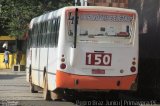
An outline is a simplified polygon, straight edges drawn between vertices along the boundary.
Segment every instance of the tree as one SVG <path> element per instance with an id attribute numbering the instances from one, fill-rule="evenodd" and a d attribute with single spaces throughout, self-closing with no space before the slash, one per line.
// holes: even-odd
<path id="1" fill-rule="evenodd" d="M 0 11 L 1 9 L 0 16 L 0 25 L 1 31 L 0 33 L 5 33 L 14 36 L 23 36 L 23 34 L 27 31 L 28 27 L 28 25 L 30 21 L 33 17 L 39 16 L 39 15 L 58 8 L 69 5 L 72 5 L 72 0 L 1 0 L 0 3 L 1 6 Z"/>

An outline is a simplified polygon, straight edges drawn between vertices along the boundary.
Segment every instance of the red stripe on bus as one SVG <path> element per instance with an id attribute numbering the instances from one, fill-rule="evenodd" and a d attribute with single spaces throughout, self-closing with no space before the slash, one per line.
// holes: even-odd
<path id="1" fill-rule="evenodd" d="M 71 89 L 88 90 L 130 90 L 131 86 L 135 80 L 137 75 L 136 74 L 134 75 L 119 77 L 120 76 L 110 77 L 102 77 L 88 76 L 76 75 L 60 71 L 57 71 L 56 76 L 56 84 L 57 88 L 66 88 Z"/>
<path id="2" fill-rule="evenodd" d="M 136 15 L 136 13 L 128 11 L 123 11 L 119 10 L 121 11 L 117 10 L 112 10 L 102 9 L 104 10 L 100 9 L 96 10 L 97 9 L 83 9 L 79 8 L 79 12 L 78 10 L 79 14 L 84 13 L 88 14 L 91 13 L 98 14 L 102 14 L 115 15 L 126 15 L 134 17 L 133 16 L 135 17 Z M 75 8 L 73 9 L 68 9 L 67 8 L 66 13 L 71 12 L 75 13 L 73 12 L 75 12 Z"/>

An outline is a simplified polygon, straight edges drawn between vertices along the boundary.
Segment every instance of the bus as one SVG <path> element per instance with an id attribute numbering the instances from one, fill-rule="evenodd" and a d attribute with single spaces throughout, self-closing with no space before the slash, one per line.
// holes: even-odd
<path id="1" fill-rule="evenodd" d="M 137 84 L 138 66 L 138 54 L 139 50 L 138 31 L 138 16 L 135 10 L 125 9 L 112 7 L 90 6 L 68 6 L 55 11 L 50 12 L 34 18 L 30 22 L 27 41 L 26 66 L 26 78 L 30 85 L 30 89 L 32 93 L 38 92 L 38 88 L 43 88 L 43 96 L 46 101 L 51 98 L 54 99 L 62 98 L 65 94 L 66 91 L 86 91 L 93 92 L 104 91 L 104 92 L 120 90 L 130 91 L 135 90 Z"/>

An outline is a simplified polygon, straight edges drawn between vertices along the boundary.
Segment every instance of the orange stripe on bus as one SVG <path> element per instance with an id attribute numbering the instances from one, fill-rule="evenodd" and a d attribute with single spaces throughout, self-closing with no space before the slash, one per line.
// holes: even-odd
<path id="1" fill-rule="evenodd" d="M 130 88 L 132 84 L 135 80 L 137 75 L 136 74 L 134 75 L 119 77 L 100 77 L 90 76 L 86 76 L 71 74 L 65 72 L 59 71 L 57 71 L 56 76 L 56 84 L 57 88 L 66 88 L 71 89 L 88 90 L 130 90 Z M 119 82 L 119 87 L 118 85 Z M 77 85 L 76 83 L 77 81 Z"/>

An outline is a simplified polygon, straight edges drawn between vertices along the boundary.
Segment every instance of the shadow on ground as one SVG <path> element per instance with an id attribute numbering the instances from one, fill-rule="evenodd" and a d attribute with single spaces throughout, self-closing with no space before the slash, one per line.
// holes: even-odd
<path id="1" fill-rule="evenodd" d="M 0 80 L 4 79 L 7 80 L 16 79 L 14 78 L 25 76 L 23 75 L 1 75 L 0 73 Z"/>

